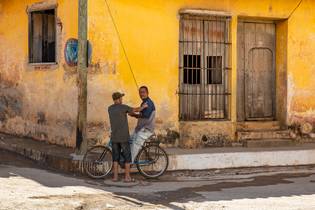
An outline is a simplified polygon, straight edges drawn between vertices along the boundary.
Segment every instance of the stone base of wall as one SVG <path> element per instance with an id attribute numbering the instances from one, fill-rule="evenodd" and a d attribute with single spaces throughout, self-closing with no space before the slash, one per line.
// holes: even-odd
<path id="1" fill-rule="evenodd" d="M 235 137 L 235 133 L 232 122 L 223 122 L 218 121 L 214 122 L 205 122 L 199 121 L 201 122 L 180 122 L 179 127 L 180 133 L 179 146 L 185 148 L 190 148 L 213 147 L 219 147 L 231 145 L 231 143 Z"/>

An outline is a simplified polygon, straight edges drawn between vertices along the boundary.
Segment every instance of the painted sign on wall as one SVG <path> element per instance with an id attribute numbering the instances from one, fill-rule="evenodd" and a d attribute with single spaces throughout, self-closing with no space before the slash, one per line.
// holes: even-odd
<path id="1" fill-rule="evenodd" d="M 64 53 L 66 63 L 70 66 L 76 66 L 78 61 L 78 40 L 74 38 L 70 38 L 66 43 Z M 92 51 L 92 47 L 89 41 L 88 42 L 88 63 L 90 63 L 91 59 Z"/>

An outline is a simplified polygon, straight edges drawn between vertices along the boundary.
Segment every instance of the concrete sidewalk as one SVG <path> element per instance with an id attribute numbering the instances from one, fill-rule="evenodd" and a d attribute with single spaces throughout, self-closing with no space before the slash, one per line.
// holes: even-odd
<path id="1" fill-rule="evenodd" d="M 303 144 L 298 146 L 290 147 L 261 148 L 232 147 L 197 149 L 183 149 L 175 148 L 166 150 L 169 155 L 170 164 L 168 170 L 172 171 L 179 170 L 195 170 L 218 169 L 231 168 L 252 167 L 275 166 L 313 165 L 315 164 L 315 144 Z M 26 138 L 20 138 L 2 134 L 0 134 L 0 148 L 9 151 L 22 155 L 35 161 L 44 166 L 55 169 L 73 173 L 83 173 L 82 161 L 73 159 L 71 155 L 74 151 L 74 149 L 53 145 L 38 141 Z"/>

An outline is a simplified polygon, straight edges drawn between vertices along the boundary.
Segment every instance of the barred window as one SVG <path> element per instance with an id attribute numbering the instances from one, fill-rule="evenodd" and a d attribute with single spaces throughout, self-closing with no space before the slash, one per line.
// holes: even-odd
<path id="1" fill-rule="evenodd" d="M 229 77 L 230 73 L 229 60 L 229 49 L 230 45 L 229 38 L 229 17 L 219 16 L 202 16 L 183 14 L 180 20 L 180 38 L 179 42 L 180 66 L 179 64 L 180 80 L 179 94 L 180 102 L 180 112 L 179 114 L 180 120 L 200 120 L 223 119 L 229 119 L 229 108 L 230 96 Z"/>
<path id="2" fill-rule="evenodd" d="M 222 84 L 222 56 L 207 56 L 207 84 Z"/>
<path id="3" fill-rule="evenodd" d="M 184 81 L 182 81 L 186 84 L 200 84 L 200 74 L 201 68 L 200 63 L 201 59 L 200 55 L 184 55 Z"/>

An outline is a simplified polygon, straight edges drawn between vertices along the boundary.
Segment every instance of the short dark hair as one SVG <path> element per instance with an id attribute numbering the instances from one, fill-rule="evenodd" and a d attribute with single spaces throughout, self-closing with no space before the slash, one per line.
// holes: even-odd
<path id="1" fill-rule="evenodd" d="M 147 93 L 148 91 L 148 87 L 146 86 L 141 86 L 139 89 L 139 90 L 144 89 L 145 89 Z"/>

